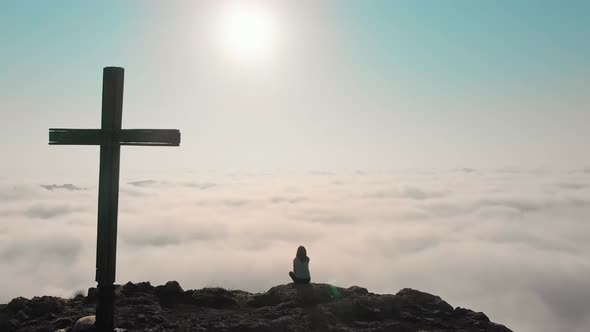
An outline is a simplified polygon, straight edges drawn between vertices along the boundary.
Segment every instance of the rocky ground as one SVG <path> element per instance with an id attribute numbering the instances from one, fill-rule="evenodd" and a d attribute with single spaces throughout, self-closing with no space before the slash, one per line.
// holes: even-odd
<path id="1" fill-rule="evenodd" d="M 176 281 L 170 281 L 166 285 L 154 287 L 148 282 L 134 284 L 130 283 L 117 287 L 116 314 L 116 325 L 123 331 L 222 331 L 268 332 L 283 331 L 349 331 L 436 332 L 451 331 L 512 332 L 508 328 L 490 321 L 485 314 L 458 307 L 454 308 L 437 296 L 411 289 L 403 289 L 394 295 L 382 295 L 370 293 L 362 287 L 340 288 L 325 284 L 297 285 L 291 284 L 275 286 L 265 293 L 254 294 L 242 291 L 211 288 L 184 291 Z M 90 288 L 87 296 L 81 295 L 71 299 L 44 296 L 31 299 L 17 298 L 4 305 L 0 305 L 0 331 L 13 332 L 49 332 L 60 331 L 74 332 L 74 324 L 81 316 L 93 315 L 97 289 Z"/>

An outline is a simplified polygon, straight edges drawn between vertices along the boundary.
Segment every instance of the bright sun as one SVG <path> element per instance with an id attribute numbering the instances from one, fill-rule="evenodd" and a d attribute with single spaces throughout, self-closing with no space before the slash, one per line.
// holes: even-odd
<path id="1" fill-rule="evenodd" d="M 277 23 L 270 9 L 250 3 L 241 2 L 228 5 L 223 11 L 219 23 L 219 39 L 225 52 L 232 58 L 241 62 L 256 63 L 261 63 L 268 62 L 272 56 L 276 46 Z"/>

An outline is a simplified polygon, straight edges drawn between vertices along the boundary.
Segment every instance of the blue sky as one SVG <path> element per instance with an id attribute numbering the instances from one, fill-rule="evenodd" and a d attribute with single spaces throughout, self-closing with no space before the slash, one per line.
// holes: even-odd
<path id="1" fill-rule="evenodd" d="M 504 82 L 518 75 L 520 80 L 532 79 L 533 83 L 538 79 L 550 80 L 581 71 L 588 71 L 586 60 L 590 52 L 590 46 L 587 41 L 589 30 L 587 18 L 590 8 L 588 2 L 570 1 L 566 3 L 541 1 L 460 1 L 448 2 L 414 1 L 410 2 L 388 1 L 372 1 L 370 6 L 362 2 L 351 2 L 347 18 L 354 28 L 362 32 L 360 38 L 366 41 L 359 58 L 373 57 L 386 68 L 408 67 L 410 76 L 417 72 L 429 71 L 429 77 L 453 85 L 469 85 L 474 81 L 489 83 Z"/>
<path id="2" fill-rule="evenodd" d="M 248 1 L 249 5 L 269 8 L 279 26 L 275 56 L 266 65 L 250 68 L 233 64 L 216 49 L 213 30 L 219 12 L 231 2 L 206 2 L 105 1 L 97 2 L 61 1 L 4 1 L 0 15 L 3 74 L 0 83 L 3 142 L 0 147 L 14 158 L 2 167 L 15 173 L 38 172 L 33 165 L 56 156 L 56 171 L 68 154 L 78 154 L 85 161 L 80 167 L 94 168 L 94 148 L 59 148 L 46 146 L 47 127 L 96 127 L 99 123 L 101 68 L 108 65 L 123 66 L 127 69 L 124 120 L 126 127 L 171 127 L 183 130 L 183 144 L 180 151 L 151 151 L 147 148 L 128 152 L 129 167 L 137 172 L 145 166 L 144 158 L 161 171 L 200 168 L 361 168 L 384 169 L 406 167 L 499 167 L 508 166 L 580 168 L 590 164 L 590 158 L 581 152 L 588 148 L 589 94 L 590 25 L 586 19 L 590 14 L 590 5 L 584 1 L 477 1 L 430 2 L 426 1 L 303 1 L 296 6 L 286 1 Z"/>

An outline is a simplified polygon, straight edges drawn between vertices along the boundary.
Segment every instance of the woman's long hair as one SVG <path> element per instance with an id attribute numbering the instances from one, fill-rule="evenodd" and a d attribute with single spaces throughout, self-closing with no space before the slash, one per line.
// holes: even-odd
<path id="1" fill-rule="evenodd" d="M 299 246 L 297 250 L 297 252 L 296 257 L 302 262 L 309 262 L 310 259 L 309 258 L 307 255 L 306 248 L 303 246 Z"/>

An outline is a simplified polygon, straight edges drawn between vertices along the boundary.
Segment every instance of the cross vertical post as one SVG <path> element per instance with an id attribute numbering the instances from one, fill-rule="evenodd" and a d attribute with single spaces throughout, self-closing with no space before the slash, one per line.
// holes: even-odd
<path id="1" fill-rule="evenodd" d="M 102 140 L 100 151 L 99 189 L 98 208 L 96 267 L 96 277 L 98 292 L 98 301 L 96 311 L 96 323 L 98 331 L 114 331 L 114 285 L 116 269 L 117 227 L 118 198 L 119 186 L 120 146 L 116 136 L 121 129 L 124 76 L 124 69 L 116 67 L 105 67 L 103 73 L 102 118 L 101 122 Z"/>

